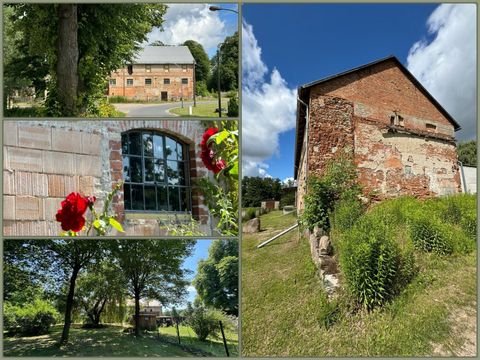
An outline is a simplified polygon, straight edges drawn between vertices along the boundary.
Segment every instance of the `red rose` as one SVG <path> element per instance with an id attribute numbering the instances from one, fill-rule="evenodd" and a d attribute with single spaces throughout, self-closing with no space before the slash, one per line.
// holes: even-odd
<path id="1" fill-rule="evenodd" d="M 200 144 L 201 150 L 201 157 L 202 161 L 207 168 L 207 169 L 212 171 L 216 174 L 226 167 L 226 162 L 221 159 L 217 161 L 215 151 L 211 147 L 211 143 L 209 146 L 207 143 L 210 137 L 217 133 L 218 133 L 218 128 L 208 128 L 204 133 Z"/>
<path id="2" fill-rule="evenodd" d="M 90 203 L 90 200 L 75 192 L 72 192 L 67 196 L 65 200 L 61 202 L 62 208 L 57 211 L 56 218 L 57 221 L 61 222 L 61 226 L 64 231 L 68 231 L 71 230 L 75 232 L 81 231 L 85 223 L 85 219 L 83 215 L 87 209 Z"/>

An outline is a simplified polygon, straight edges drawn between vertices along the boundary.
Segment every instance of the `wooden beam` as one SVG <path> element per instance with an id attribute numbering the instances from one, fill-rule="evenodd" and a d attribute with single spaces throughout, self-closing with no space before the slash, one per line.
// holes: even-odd
<path id="1" fill-rule="evenodd" d="M 268 240 L 258 245 L 257 248 L 260 248 L 276 239 L 299 226 L 297 222 L 296 224 L 278 234 Z"/>

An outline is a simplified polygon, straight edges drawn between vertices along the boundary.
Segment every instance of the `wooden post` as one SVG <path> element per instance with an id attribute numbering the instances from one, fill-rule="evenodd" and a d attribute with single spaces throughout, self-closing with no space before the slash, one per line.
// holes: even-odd
<path id="1" fill-rule="evenodd" d="M 223 340 L 225 350 L 227 357 L 229 357 L 229 353 L 227 345 L 226 338 L 224 332 L 222 321 L 219 320 L 219 323 L 220 327 Z"/>
<path id="2" fill-rule="evenodd" d="M 267 240 L 258 245 L 257 248 L 260 248 L 264 246 L 274 240 L 297 227 L 298 227 L 298 223 L 296 223 L 296 224 L 283 231 L 282 232 Z"/>
<path id="3" fill-rule="evenodd" d="M 175 321 L 177 334 L 178 339 L 178 343 L 181 344 L 181 340 L 179 330 L 178 321 Z"/>

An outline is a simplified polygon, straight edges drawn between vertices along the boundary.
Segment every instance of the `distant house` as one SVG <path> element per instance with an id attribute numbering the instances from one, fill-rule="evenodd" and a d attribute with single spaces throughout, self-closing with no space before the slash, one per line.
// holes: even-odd
<path id="1" fill-rule="evenodd" d="M 108 93 L 109 96 L 122 96 L 130 99 L 150 101 L 154 100 L 171 101 L 193 99 L 194 95 L 195 81 L 195 61 L 188 47 L 184 46 L 147 46 L 139 52 L 132 63 L 112 73 L 109 80 Z"/>
<path id="2" fill-rule="evenodd" d="M 310 176 L 322 174 L 328 161 L 347 151 L 353 158 L 357 168 L 359 179 L 366 193 L 375 193 L 381 198 L 409 195 L 423 197 L 449 194 L 461 191 L 460 182 L 460 168 L 458 163 L 454 133 L 460 129 L 459 125 L 400 62 L 397 58 L 391 56 L 299 87 L 298 92 L 295 162 L 294 171 L 298 186 L 297 197 L 297 208 L 304 209 L 303 197 L 306 192 L 307 180 Z"/>

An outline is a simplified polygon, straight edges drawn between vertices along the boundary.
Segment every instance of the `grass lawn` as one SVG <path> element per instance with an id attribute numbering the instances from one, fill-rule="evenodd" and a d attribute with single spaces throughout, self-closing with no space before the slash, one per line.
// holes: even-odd
<path id="1" fill-rule="evenodd" d="M 170 112 L 178 115 L 184 117 L 190 117 L 188 116 L 197 117 L 218 117 L 218 112 L 214 112 L 218 107 L 218 101 L 216 102 L 209 102 L 207 103 L 197 102 L 197 104 L 194 108 L 192 105 L 192 115 L 189 115 L 189 108 L 186 104 L 184 108 L 179 107 L 171 109 Z M 227 112 L 228 98 L 222 98 L 222 107 L 225 111 L 222 110 L 222 117 L 227 117 Z"/>
<path id="2" fill-rule="evenodd" d="M 159 339 L 155 333 L 148 333 L 137 339 L 133 335 L 127 334 L 122 332 L 122 328 L 118 326 L 111 326 L 101 329 L 83 329 L 78 325 L 73 325 L 70 332 L 70 341 L 68 345 L 60 348 L 57 345 L 61 336 L 62 326 L 56 326 L 52 327 L 50 334 L 46 335 L 31 337 L 4 337 L 4 356 L 110 356 L 136 357 L 155 356 L 182 357 L 195 356 L 198 352 L 187 349 L 188 345 L 184 348 L 161 337 Z"/>
<path id="3" fill-rule="evenodd" d="M 204 342 L 199 341 L 196 337 L 195 334 L 191 328 L 186 326 L 180 326 L 179 329 L 180 332 L 181 344 L 192 348 L 199 349 L 203 351 L 219 357 L 226 357 L 226 354 L 221 336 L 217 338 L 210 337 Z M 230 356 L 238 356 L 238 335 L 235 333 L 226 331 L 227 345 Z M 178 339 L 175 327 L 159 327 L 160 334 L 172 342 L 177 343 Z"/>
<path id="4" fill-rule="evenodd" d="M 446 257 L 422 253 L 416 255 L 416 263 L 421 271 L 401 294 L 384 308 L 372 312 L 340 313 L 336 321 L 327 329 L 322 324 L 326 300 L 324 291 L 311 259 L 308 241 L 299 237 L 298 230 L 293 230 L 260 249 L 255 248 L 258 244 L 293 224 L 297 220 L 291 215 L 284 216 L 278 211 L 261 216 L 262 231 L 257 234 L 244 234 L 242 243 L 242 352 L 244 356 L 418 356 L 426 355 L 447 356 L 475 356 L 476 322 L 476 252 L 466 255 L 453 255 Z"/>

